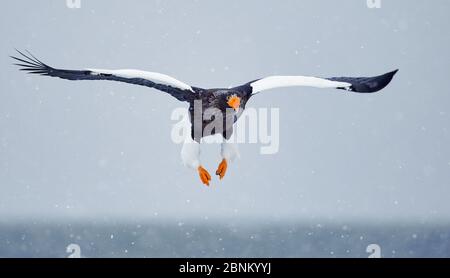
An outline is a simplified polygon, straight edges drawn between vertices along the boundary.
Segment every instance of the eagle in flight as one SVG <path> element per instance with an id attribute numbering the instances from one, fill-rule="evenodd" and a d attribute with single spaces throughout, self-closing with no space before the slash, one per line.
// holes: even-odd
<path id="1" fill-rule="evenodd" d="M 237 146 L 230 141 L 233 131 L 233 125 L 241 115 L 251 97 L 260 92 L 283 87 L 304 86 L 308 87 L 340 89 L 344 92 L 367 93 L 373 93 L 381 90 L 389 84 L 398 70 L 374 77 L 339 77 L 325 78 L 302 76 L 272 76 L 252 81 L 243 85 L 232 88 L 206 89 L 188 85 L 172 77 L 159 73 L 128 69 L 116 70 L 95 69 L 71 70 L 53 68 L 42 62 L 29 52 L 25 53 L 18 51 L 18 57 L 12 56 L 20 70 L 33 74 L 60 78 L 68 80 L 105 80 L 123 82 L 153 88 L 168 94 L 180 101 L 189 103 L 190 128 L 191 132 L 182 148 L 181 155 L 184 164 L 198 171 L 202 183 L 209 186 L 211 179 L 211 175 L 202 165 L 200 161 L 200 145 L 202 138 L 220 133 L 223 137 L 221 149 L 221 161 L 216 172 L 220 179 L 224 178 L 229 162 L 233 161 L 238 155 Z M 221 128 L 213 128 L 206 132 L 206 127 L 220 116 L 223 123 Z"/>

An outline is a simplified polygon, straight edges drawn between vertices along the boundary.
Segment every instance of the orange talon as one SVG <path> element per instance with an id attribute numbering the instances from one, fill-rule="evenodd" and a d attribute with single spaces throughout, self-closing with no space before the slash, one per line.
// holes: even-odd
<path id="1" fill-rule="evenodd" d="M 207 186 L 209 186 L 209 182 L 211 181 L 211 177 L 207 170 L 200 166 L 198 169 L 199 175 L 202 182 L 204 184 Z"/>
<path id="2" fill-rule="evenodd" d="M 217 175 L 221 178 L 219 179 L 223 179 L 226 173 L 228 165 L 227 164 L 227 160 L 225 159 L 223 159 L 221 163 L 220 163 L 216 172 L 216 176 Z"/>

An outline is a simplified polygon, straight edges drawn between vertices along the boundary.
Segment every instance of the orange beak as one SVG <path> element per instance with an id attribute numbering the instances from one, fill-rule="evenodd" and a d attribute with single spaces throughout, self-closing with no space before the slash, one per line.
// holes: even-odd
<path id="1" fill-rule="evenodd" d="M 238 97 L 234 95 L 232 96 L 228 99 L 227 104 L 236 111 L 238 111 L 240 107 L 241 102 L 241 98 Z"/>

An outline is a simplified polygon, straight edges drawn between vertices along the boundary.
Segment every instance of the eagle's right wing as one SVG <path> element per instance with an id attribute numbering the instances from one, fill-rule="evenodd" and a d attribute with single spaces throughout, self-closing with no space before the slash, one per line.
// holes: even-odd
<path id="1" fill-rule="evenodd" d="M 190 86 L 172 77 L 159 73 L 125 69 L 123 70 L 110 70 L 96 69 L 74 70 L 56 69 L 45 64 L 28 52 L 29 55 L 26 55 L 19 51 L 21 58 L 12 56 L 11 57 L 20 63 L 14 64 L 21 67 L 21 70 L 33 74 L 37 74 L 45 76 L 57 77 L 68 80 L 106 80 L 122 82 L 154 88 L 169 94 L 181 101 L 189 101 L 191 94 L 194 93 L 194 89 Z"/>

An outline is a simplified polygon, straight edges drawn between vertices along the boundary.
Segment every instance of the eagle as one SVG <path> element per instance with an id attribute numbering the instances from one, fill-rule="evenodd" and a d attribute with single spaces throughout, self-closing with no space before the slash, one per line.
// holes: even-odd
<path id="1" fill-rule="evenodd" d="M 24 52 L 17 50 L 18 54 L 10 57 L 15 60 L 14 65 L 19 66 L 21 71 L 44 76 L 56 77 L 72 81 L 85 80 L 99 80 L 116 81 L 153 88 L 169 95 L 180 101 L 189 103 L 190 134 L 184 144 L 181 153 L 182 160 L 185 165 L 197 171 L 201 181 L 204 185 L 209 186 L 211 181 L 211 175 L 203 166 L 200 160 L 200 145 L 203 137 L 219 134 L 223 137 L 221 148 L 221 161 L 215 173 L 220 179 L 224 178 L 228 168 L 228 164 L 238 157 L 239 153 L 235 143 L 230 140 L 233 133 L 233 125 L 240 117 L 250 99 L 261 92 L 279 88 L 292 87 L 296 86 L 337 89 L 343 92 L 364 93 L 373 93 L 384 89 L 392 80 L 398 70 L 391 71 L 385 74 L 373 77 L 336 77 L 326 78 L 307 76 L 271 76 L 255 80 L 236 87 L 230 88 L 207 89 L 191 86 L 165 74 L 129 69 L 112 70 L 102 69 L 94 69 L 72 70 L 54 68 L 42 62 L 28 51 Z M 206 128 L 213 122 L 219 119 L 223 124 L 211 129 Z"/>

